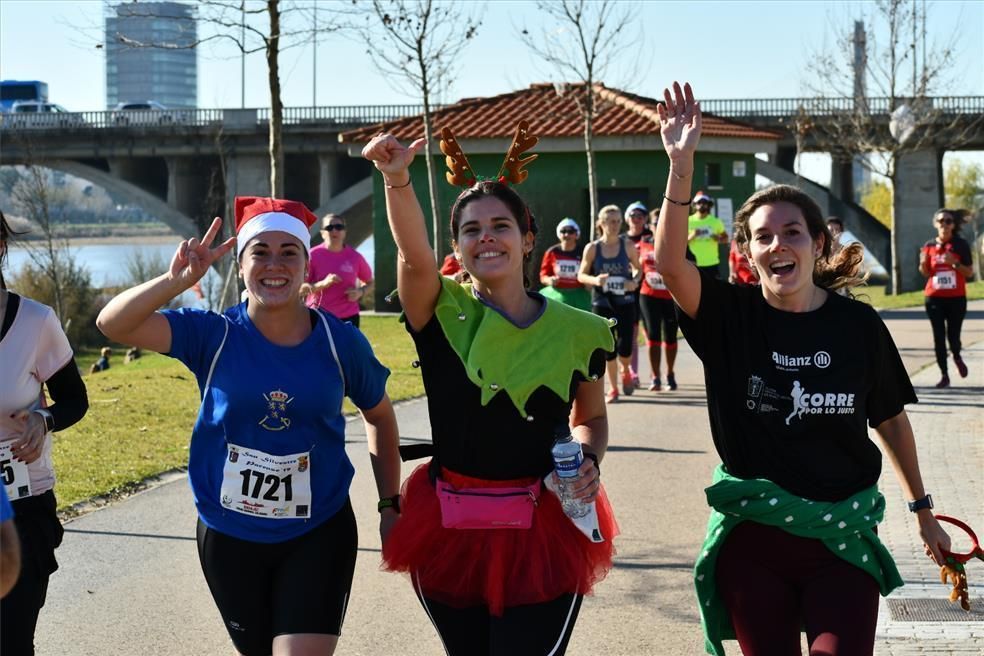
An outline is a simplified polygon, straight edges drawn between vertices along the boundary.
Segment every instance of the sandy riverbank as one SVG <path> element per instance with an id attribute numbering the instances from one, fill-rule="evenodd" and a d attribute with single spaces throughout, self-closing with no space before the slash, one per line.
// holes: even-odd
<path id="1" fill-rule="evenodd" d="M 174 233 L 170 235 L 139 235 L 73 238 L 68 240 L 69 247 L 134 244 L 138 243 L 142 245 L 171 244 L 178 245 L 182 238 Z M 9 245 L 12 250 L 24 245 L 12 240 Z M 28 243 L 34 246 L 41 246 L 42 240 L 32 240 Z"/>

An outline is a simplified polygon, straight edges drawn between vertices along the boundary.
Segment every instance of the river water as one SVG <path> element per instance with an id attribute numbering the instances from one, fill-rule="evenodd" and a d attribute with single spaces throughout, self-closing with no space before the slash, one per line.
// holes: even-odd
<path id="1" fill-rule="evenodd" d="M 140 256 L 148 263 L 159 261 L 163 262 L 164 266 L 168 265 L 180 239 L 175 237 L 173 243 L 161 243 L 161 239 L 153 242 L 118 243 L 102 243 L 68 244 L 77 262 L 89 271 L 93 287 L 104 287 L 122 285 L 127 279 L 127 263 Z M 9 248 L 4 270 L 8 278 L 19 272 L 21 268 L 32 260 L 29 251 L 12 243 Z M 371 268 L 374 268 L 374 244 L 372 235 L 356 248 L 367 260 Z M 193 306 L 201 305 L 189 291 L 182 298 L 182 305 Z"/>

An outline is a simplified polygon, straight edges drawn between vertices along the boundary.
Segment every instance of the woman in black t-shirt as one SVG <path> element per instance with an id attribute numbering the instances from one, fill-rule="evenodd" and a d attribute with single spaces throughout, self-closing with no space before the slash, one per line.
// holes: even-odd
<path id="1" fill-rule="evenodd" d="M 524 268 L 534 248 L 537 226 L 530 208 L 509 185 L 523 181 L 526 171 L 510 170 L 508 176 L 476 181 L 449 131 L 444 130 L 441 147 L 468 186 L 451 207 L 452 246 L 473 284 L 462 285 L 439 276 L 408 168 L 423 139 L 404 148 L 392 135 L 377 135 L 362 152 L 383 175 L 389 224 L 399 251 L 398 288 L 407 328 L 415 343 L 427 398 L 433 445 L 431 462 L 416 469 L 403 485 L 402 515 L 382 547 L 385 568 L 410 574 L 418 597 L 450 656 L 565 653 L 583 598 L 611 567 L 616 528 L 599 479 L 598 465 L 607 447 L 607 421 L 601 376 L 613 341 L 606 320 L 526 290 Z M 541 480 L 553 471 L 551 448 L 558 430 L 582 443 L 585 458 L 574 485 L 576 498 L 596 502 L 601 535 L 588 537 L 566 516 L 556 495 L 541 489 Z M 521 122 L 513 144 L 535 142 Z"/>
<path id="2" fill-rule="evenodd" d="M 655 240 L 656 265 L 679 308 L 681 329 L 704 365 L 712 437 L 722 462 L 707 493 L 712 512 L 705 544 L 694 571 L 708 653 L 723 654 L 721 639 L 736 637 L 746 653 L 799 653 L 801 627 L 805 627 L 812 651 L 843 654 L 872 653 L 879 597 L 902 583 L 894 563 L 874 530 L 884 513 L 884 498 L 875 487 L 881 471 L 880 451 L 867 437 L 868 425 L 877 432 L 916 515 L 926 552 L 939 564 L 950 542 L 931 512 L 932 504 L 922 485 L 912 431 L 903 405 L 917 401 L 892 339 L 878 315 L 869 306 L 830 292 L 860 283 L 861 246 L 852 244 L 831 255 L 831 238 L 817 204 L 796 187 L 778 185 L 755 193 L 736 213 L 734 224 L 737 243 L 759 274 L 761 288 L 732 286 L 702 274 L 686 260 L 687 210 L 702 114 L 690 88 L 676 85 L 659 107 L 662 137 L 671 165 Z M 830 325 L 852 325 L 850 336 L 829 331 Z"/>

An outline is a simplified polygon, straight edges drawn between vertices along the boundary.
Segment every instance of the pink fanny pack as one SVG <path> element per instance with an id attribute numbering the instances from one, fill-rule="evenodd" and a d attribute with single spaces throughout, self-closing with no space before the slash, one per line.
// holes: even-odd
<path id="1" fill-rule="evenodd" d="M 439 500 L 443 527 L 458 529 L 527 529 L 531 527 L 533 512 L 537 505 L 542 483 L 538 480 L 531 485 L 522 487 L 476 488 L 457 489 L 438 477 L 436 483 L 436 492 Z"/>

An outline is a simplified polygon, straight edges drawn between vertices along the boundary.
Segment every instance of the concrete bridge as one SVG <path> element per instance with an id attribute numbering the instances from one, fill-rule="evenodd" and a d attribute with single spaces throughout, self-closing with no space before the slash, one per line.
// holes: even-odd
<path id="1" fill-rule="evenodd" d="M 223 216 L 235 196 L 269 193 L 268 109 L 204 109 L 200 110 L 120 111 L 18 115 L 7 114 L 0 118 L 0 165 L 35 164 L 70 173 L 107 189 L 117 198 L 144 208 L 185 238 L 201 234 L 214 215 Z M 371 164 L 348 156 L 338 142 L 338 132 L 417 113 L 422 109 L 413 105 L 298 108 L 286 108 L 284 114 L 285 196 L 305 203 L 319 215 L 329 212 L 345 213 L 349 221 L 348 238 L 356 244 L 371 233 Z"/>
<path id="2" fill-rule="evenodd" d="M 269 109 L 205 109 L 201 110 L 117 111 L 3 116 L 0 125 L 0 165 L 35 163 L 82 177 L 111 191 L 115 196 L 146 208 L 183 236 L 200 235 L 213 215 L 223 215 L 235 195 L 266 193 L 269 187 L 268 132 Z M 318 213 L 345 212 L 350 222 L 349 238 L 356 243 L 371 233 L 371 166 L 361 159 L 348 157 L 336 139 L 338 132 L 422 112 L 420 105 L 292 107 L 284 109 L 285 196 L 302 201 Z M 854 109 L 853 98 L 791 98 L 702 100 L 704 111 L 786 132 L 772 161 L 760 164 L 758 173 L 775 181 L 805 184 L 827 212 L 841 216 L 847 225 L 887 267 L 890 263 L 889 232 L 854 202 L 849 162 L 833 158 L 830 188 L 791 175 L 796 154 L 795 119 L 804 113 L 818 123 Z M 898 190 L 904 211 L 895 221 L 902 239 L 903 290 L 920 288 L 922 282 L 917 271 L 917 249 L 930 234 L 928 217 L 943 204 L 942 155 L 951 148 L 984 150 L 984 96 L 931 98 L 930 102 L 947 120 L 955 116 L 969 128 L 968 138 L 957 145 L 941 143 L 902 156 L 898 168 Z M 888 99 L 870 97 L 866 102 L 886 131 L 891 107 Z M 807 135 L 802 147 L 817 151 L 820 145 Z"/>

